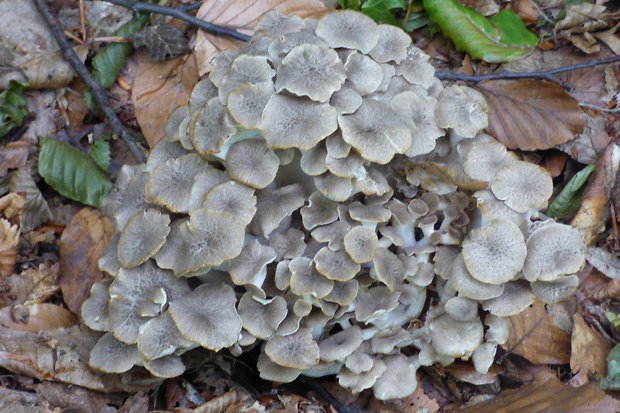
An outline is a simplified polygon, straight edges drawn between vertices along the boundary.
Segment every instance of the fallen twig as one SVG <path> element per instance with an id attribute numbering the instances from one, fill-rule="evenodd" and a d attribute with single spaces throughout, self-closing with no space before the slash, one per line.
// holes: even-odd
<path id="1" fill-rule="evenodd" d="M 127 0 L 103 0 L 109 3 L 122 6 L 131 9 L 136 12 L 147 12 L 170 16 L 186 22 L 211 34 L 227 36 L 242 41 L 248 41 L 250 37 L 233 29 L 216 25 L 197 18 L 181 9 Z"/>
<path id="2" fill-rule="evenodd" d="M 450 72 L 436 72 L 435 76 L 441 80 L 463 81 L 470 82 L 479 82 L 485 80 L 512 79 L 538 79 L 551 81 L 557 83 L 562 83 L 554 75 L 560 73 L 593 67 L 620 62 L 620 56 L 613 56 L 613 57 L 601 59 L 596 59 L 588 62 L 551 69 L 546 71 L 526 72 L 510 72 L 506 71 L 497 73 L 492 73 L 481 75 L 468 75 Z"/>
<path id="3" fill-rule="evenodd" d="M 107 101 L 107 93 L 95 80 L 85 66 L 81 61 L 65 36 L 59 21 L 47 4 L 45 0 L 34 0 L 35 5 L 51 31 L 61 50 L 65 59 L 69 62 L 78 75 L 82 78 L 91 92 L 93 97 L 100 109 L 103 113 L 115 136 L 121 139 L 125 143 L 132 154 L 139 162 L 145 162 L 146 158 L 143 152 L 136 143 L 133 134 L 125 127 Z"/>

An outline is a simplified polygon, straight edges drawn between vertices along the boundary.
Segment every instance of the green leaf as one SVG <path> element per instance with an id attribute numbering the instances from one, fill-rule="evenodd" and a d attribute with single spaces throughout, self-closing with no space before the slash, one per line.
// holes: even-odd
<path id="1" fill-rule="evenodd" d="M 339 5 L 340 3 L 341 8 L 346 9 L 359 10 L 361 5 L 359 0 L 339 0 Z"/>
<path id="2" fill-rule="evenodd" d="M 588 178 L 595 168 L 594 165 L 589 165 L 574 175 L 550 205 L 545 214 L 553 218 L 569 217 L 575 214 L 579 207 L 582 199 L 584 186 Z"/>
<path id="3" fill-rule="evenodd" d="M 405 10 L 407 6 L 405 0 L 368 0 L 362 3 L 361 9 L 363 13 L 377 21 L 387 24 L 389 24 L 400 27 L 401 25 L 391 11 L 395 9 L 400 9 Z"/>
<path id="4" fill-rule="evenodd" d="M 407 21 L 403 22 L 403 28 L 409 33 L 420 28 L 427 26 L 430 24 L 434 24 L 425 12 L 413 12 L 409 14 Z"/>
<path id="5" fill-rule="evenodd" d="M 111 43 L 107 45 L 93 57 L 92 62 L 93 69 L 92 74 L 94 78 L 103 88 L 108 89 L 113 85 L 120 71 L 124 65 L 126 58 L 133 50 L 133 46 L 129 43 Z M 136 13 L 131 20 L 119 28 L 114 34 L 114 36 L 127 37 L 131 34 L 137 32 L 142 29 L 149 19 L 150 13 Z M 93 102 L 91 94 L 87 92 L 86 99 L 89 109 L 95 106 Z"/>
<path id="6" fill-rule="evenodd" d="M 102 199 L 109 193 L 112 186 L 111 181 L 93 161 L 77 149 L 67 144 L 51 138 L 42 138 L 40 142 L 40 148 L 38 172 L 50 186 L 61 194 L 71 199 L 100 208 Z"/>
<path id="7" fill-rule="evenodd" d="M 513 13 L 505 9 L 490 20 L 479 14 L 472 9 L 463 6 L 455 0 L 424 0 L 423 3 L 430 19 L 439 26 L 444 35 L 451 39 L 458 50 L 466 52 L 474 59 L 480 59 L 493 63 L 509 62 L 522 58 L 531 53 L 538 42 L 537 36 L 529 31 L 521 19 Z"/>
<path id="8" fill-rule="evenodd" d="M 0 93 L 0 138 L 6 135 L 13 129 L 22 125 L 25 117 L 28 114 L 27 101 L 23 95 L 24 89 L 28 84 L 12 80 L 9 82 L 8 88 Z"/>
<path id="9" fill-rule="evenodd" d="M 600 381 L 599 387 L 603 389 L 615 391 L 620 391 L 620 344 L 617 344 L 610 352 L 607 357 L 607 376 Z"/>
<path id="10" fill-rule="evenodd" d="M 112 137 L 109 135 L 102 135 L 104 136 L 97 137 L 89 148 L 88 150 L 88 154 L 92 159 L 99 167 L 105 171 L 108 171 L 109 166 L 111 159 L 111 154 L 110 145 L 108 141 Z"/>

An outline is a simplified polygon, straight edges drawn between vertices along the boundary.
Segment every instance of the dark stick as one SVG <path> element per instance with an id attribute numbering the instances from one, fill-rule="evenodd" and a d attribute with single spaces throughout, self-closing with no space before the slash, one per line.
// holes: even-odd
<path id="1" fill-rule="evenodd" d="M 194 10 L 200 8 L 201 4 L 202 6 L 202 1 L 195 1 L 197 2 L 187 5 L 183 5 L 176 7 L 178 9 L 185 12 L 193 11 Z"/>
<path id="2" fill-rule="evenodd" d="M 202 20 L 178 8 L 173 8 L 128 0 L 103 0 L 109 3 L 122 6 L 131 9 L 136 12 L 147 12 L 170 16 L 186 22 L 211 34 L 227 36 L 244 42 L 249 40 L 250 36 L 241 33 L 233 29 L 220 26 Z"/>
<path id="3" fill-rule="evenodd" d="M 507 72 L 493 73 L 482 75 L 466 75 L 457 73 L 445 72 L 436 72 L 435 76 L 441 80 L 447 80 L 473 82 L 479 82 L 485 80 L 508 79 L 522 79 L 531 78 L 551 81 L 559 83 L 558 79 L 554 77 L 555 74 L 608 64 L 620 62 L 620 56 L 612 56 L 614 57 L 593 60 L 588 62 L 552 69 L 546 71 L 532 72 Z"/>
<path id="4" fill-rule="evenodd" d="M 140 162 L 145 162 L 146 158 L 144 154 L 137 145 L 132 134 L 127 130 L 107 101 L 107 93 L 95 80 L 76 54 L 63 32 L 61 25 L 57 18 L 48 6 L 45 0 L 34 0 L 35 5 L 51 31 L 61 50 L 65 59 L 69 62 L 75 71 L 84 81 L 90 90 L 94 99 L 101 110 L 112 129 L 114 134 L 124 142 L 134 157 Z"/>

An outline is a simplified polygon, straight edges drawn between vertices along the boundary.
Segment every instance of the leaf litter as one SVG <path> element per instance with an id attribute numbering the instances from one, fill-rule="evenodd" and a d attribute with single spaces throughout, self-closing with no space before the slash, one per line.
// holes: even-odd
<path id="1" fill-rule="evenodd" d="M 4 197 L 2 221 L 22 230 L 18 234 L 30 250 L 16 252 L 16 262 L 7 261 L 6 276 L 0 278 L 0 317 L 9 328 L 0 329 L 0 365 L 22 381 L 15 391 L 0 379 L 0 406 L 19 411 L 16 400 L 44 410 L 60 406 L 88 411 L 147 411 L 148 394 L 155 395 L 147 375 L 138 370 L 122 377 L 98 374 L 87 367 L 87 350 L 97 338 L 97 334 L 82 329 L 67 308 L 76 314 L 92 283 L 101 280 L 95 258 L 101 254 L 112 228 L 95 209 L 81 210 L 67 227 L 55 224 L 47 202 L 50 190 L 32 177 L 29 145 L 8 143 L 1 150 L 0 167 L 4 167 Z M 369 400 L 367 395 L 340 395 L 358 407 L 390 412 L 443 411 L 455 403 L 485 399 L 480 386 L 498 385 L 499 374 L 510 374 L 511 368 L 528 370 L 512 360 L 518 355 L 535 363 L 542 373 L 516 390 L 504 389 L 494 398 L 471 407 L 476 412 L 535 410 L 548 406 L 577 412 L 618 410 L 618 402 L 589 383 L 576 389 L 549 375 L 548 364 L 560 363 L 584 383 L 589 382 L 583 371 L 603 375 L 604 354 L 611 346 L 609 336 L 600 334 L 580 307 L 555 309 L 536 302 L 524 318 L 513 318 L 514 335 L 492 371 L 486 376 L 479 375 L 467 364 L 443 370 L 436 367 L 421 370 L 418 381 L 423 384 L 410 398 L 387 403 Z M 138 54 L 138 74 L 128 86 L 136 107 L 135 116 L 151 147 L 159 140 L 164 118 L 177 106 L 185 104 L 199 75 L 208 72 L 210 59 L 216 51 L 241 45 L 235 41 L 198 32 L 191 40 L 193 52 L 186 58 L 153 64 L 145 54 Z M 509 86 L 478 85 L 495 94 L 489 103 L 497 117 L 520 131 L 524 125 L 509 117 L 511 110 L 529 114 L 542 108 L 551 113 L 550 124 L 561 129 L 567 125 L 568 131 L 552 138 L 571 140 L 584 126 L 576 116 L 582 112 L 577 103 L 610 104 L 613 100 L 615 73 L 610 69 L 597 68 L 580 75 L 571 72 L 562 78 L 573 86 L 570 99 L 561 87 L 515 82 Z M 165 381 L 165 397 L 173 401 L 172 392 L 187 396 L 184 406 L 167 405 L 166 409 L 180 411 L 328 411 L 332 409 L 306 393 L 307 389 L 279 390 L 277 397 L 256 399 L 253 394 L 222 385 L 212 390 L 189 377 Z M 607 143 L 594 137 L 585 120 L 585 139 L 578 147 L 571 141 L 567 152 L 581 162 L 585 159 L 580 155 L 590 151 L 588 164 L 599 161 L 575 221 L 593 237 L 608 226 L 606 207 L 615 178 L 614 161 Z M 200 17 L 250 33 L 253 20 L 274 7 L 285 13 L 319 16 L 325 13 L 323 3 L 312 0 L 292 3 L 280 0 L 244 1 L 205 2 L 198 12 Z M 604 31 L 587 22 L 557 28 L 571 32 L 568 38 L 592 33 L 604 55 L 608 43 L 613 51 L 613 16 L 603 15 L 588 21 L 604 20 L 608 23 Z M 491 133 L 497 138 L 502 136 L 520 150 L 545 150 L 557 146 L 544 135 L 497 134 L 491 125 Z M 592 248 L 587 258 L 593 265 L 612 277 L 617 258 L 616 251 L 603 244 Z M 567 46 L 552 52 L 542 52 L 551 67 L 578 61 Z M 620 295 L 620 288 L 601 275 L 601 283 L 593 295 L 604 300 L 616 300 Z M 51 133 L 32 133 L 30 142 L 41 136 L 52 136 L 57 126 L 49 123 L 41 128 Z M 541 107 L 527 98 L 528 90 L 536 90 L 544 99 Z M 230 384 L 231 377 L 221 370 L 212 380 Z M 134 393 L 129 399 L 98 392 L 127 391 Z M 190 397 L 191 382 L 197 385 L 200 399 Z M 473 70 L 490 70 L 489 66 L 473 62 Z M 401 8 L 386 9 L 398 19 Z M 43 382 L 30 385 L 25 377 L 33 377 Z M 523 6 L 517 13 L 522 17 L 527 15 Z M 479 7 L 484 2 L 470 2 Z M 531 66 L 528 70 L 545 70 Z"/>

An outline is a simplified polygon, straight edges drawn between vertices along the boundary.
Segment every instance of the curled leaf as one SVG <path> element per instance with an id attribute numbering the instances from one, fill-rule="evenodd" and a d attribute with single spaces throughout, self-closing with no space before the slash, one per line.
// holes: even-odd
<path id="1" fill-rule="evenodd" d="M 573 215 L 579 207 L 583 193 L 582 189 L 591 173 L 594 171 L 594 165 L 589 165 L 574 175 L 550 205 L 545 213 L 552 218 L 567 217 Z"/>
<path id="2" fill-rule="evenodd" d="M 166 59 L 179 56 L 190 52 L 188 41 L 185 37 L 183 31 L 173 26 L 166 24 L 159 24 L 152 26 L 148 26 L 137 32 L 130 35 L 129 38 L 134 46 L 138 48 L 144 47 L 146 52 L 153 61 L 162 61 Z"/>
<path id="3" fill-rule="evenodd" d="M 51 187 L 68 198 L 100 208 L 102 199 L 108 194 L 112 186 L 111 181 L 93 161 L 77 149 L 67 144 L 51 138 L 42 138 L 39 159 L 39 173 Z"/>

